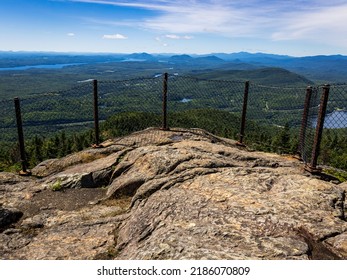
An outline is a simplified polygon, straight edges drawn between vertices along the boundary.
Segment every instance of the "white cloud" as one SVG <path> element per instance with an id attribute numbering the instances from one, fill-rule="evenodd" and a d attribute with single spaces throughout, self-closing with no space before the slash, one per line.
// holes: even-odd
<path id="1" fill-rule="evenodd" d="M 325 43 L 347 47 L 347 16 L 347 6 L 345 0 L 297 0 L 293 1 L 281 0 L 235 0 L 231 1 L 219 0 L 132 0 L 69 0 L 71 1 L 150 10 L 156 12 L 149 14 L 143 13 L 142 17 L 129 19 L 112 23 L 118 25 L 131 23 L 133 27 L 169 34 L 166 39 L 191 39 L 190 36 L 182 36 L 174 34 L 189 34 L 208 33 L 233 38 L 241 37 L 246 38 L 256 38 L 275 41 L 292 40 L 309 40 L 319 43 L 323 40 L 330 41 Z"/>
<path id="2" fill-rule="evenodd" d="M 122 40 L 127 39 L 129 38 L 121 34 L 110 34 L 108 35 L 103 35 L 103 39 L 118 40 Z"/>
<path id="3" fill-rule="evenodd" d="M 195 38 L 192 36 L 187 36 L 189 35 L 181 36 L 173 34 L 167 34 L 169 35 L 165 35 L 164 37 L 169 39 L 180 40 L 180 39 L 189 40 Z M 161 40 L 160 37 L 155 38 Z"/>
<path id="4" fill-rule="evenodd" d="M 282 28 L 272 34 L 272 40 L 297 40 L 301 39 L 331 41 L 347 43 L 347 29 L 345 28 L 347 25 L 347 4 L 336 7 L 330 7 L 320 10 L 313 10 L 309 12 L 303 12 L 302 14 L 298 14 L 296 20 L 284 19 L 282 22 Z"/>
<path id="5" fill-rule="evenodd" d="M 67 33 L 67 36 L 72 37 L 76 36 L 75 35 L 75 34 L 71 32 L 72 33 Z"/>
<path id="6" fill-rule="evenodd" d="M 166 38 L 173 39 L 177 39 L 175 40 L 180 39 L 180 36 L 172 34 L 168 34 L 170 35 L 165 35 Z"/>

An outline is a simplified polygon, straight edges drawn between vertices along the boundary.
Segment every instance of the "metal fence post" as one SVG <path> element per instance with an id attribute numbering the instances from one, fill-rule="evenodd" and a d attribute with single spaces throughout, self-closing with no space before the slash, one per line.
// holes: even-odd
<path id="1" fill-rule="evenodd" d="M 311 162 L 309 166 L 305 169 L 312 173 L 317 173 L 321 172 L 321 168 L 317 168 L 317 163 L 320 150 L 320 144 L 321 142 L 324 125 L 324 123 L 326 112 L 328 100 L 329 97 L 330 85 L 325 85 L 323 88 L 323 92 L 321 97 L 319 111 L 317 122 L 316 130 L 313 147 L 312 153 Z"/>
<path id="2" fill-rule="evenodd" d="M 93 88 L 94 106 L 94 121 L 95 139 L 95 145 L 94 143 L 93 147 L 99 147 L 100 140 L 99 135 L 99 123 L 98 104 L 98 84 L 97 80 L 94 79 L 93 82 Z"/>
<path id="3" fill-rule="evenodd" d="M 312 93 L 313 91 L 311 86 L 308 86 L 306 90 L 306 95 L 305 100 L 303 113 L 302 118 L 302 122 L 299 137 L 299 144 L 297 153 L 299 154 L 300 158 L 300 159 L 304 160 L 303 155 L 304 157 L 304 150 L 305 144 L 306 132 L 308 120 L 309 109 L 311 101 Z"/>
<path id="4" fill-rule="evenodd" d="M 167 119 L 167 101 L 168 83 L 168 73 L 166 73 L 164 74 L 163 85 L 163 112 L 162 129 L 164 130 L 168 130 Z"/>
<path id="5" fill-rule="evenodd" d="M 14 100 L 16 119 L 18 135 L 19 149 L 20 147 L 20 154 L 22 169 L 19 173 L 21 175 L 31 175 L 30 171 L 27 170 L 28 166 L 26 157 L 25 148 L 24 138 L 22 120 L 21 114 L 20 101 L 18 97 L 17 96 Z"/>
<path id="6" fill-rule="evenodd" d="M 240 135 L 239 140 L 237 143 L 237 145 L 241 146 L 245 146 L 243 142 L 245 131 L 246 122 L 247 108 L 248 99 L 249 89 L 249 81 L 246 81 L 245 84 L 244 93 L 243 106 L 241 122 Z"/>

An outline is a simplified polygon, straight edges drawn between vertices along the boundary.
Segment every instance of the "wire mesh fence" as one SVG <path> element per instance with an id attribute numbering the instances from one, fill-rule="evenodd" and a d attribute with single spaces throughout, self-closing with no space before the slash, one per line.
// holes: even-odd
<path id="1" fill-rule="evenodd" d="M 324 127 L 322 140 L 318 162 L 319 164 L 331 166 L 341 169 L 347 170 L 347 84 L 335 85 L 330 86 L 329 99 L 327 106 L 327 109 L 324 121 Z M 315 126 L 317 120 L 316 118 L 312 119 Z"/>
<path id="2" fill-rule="evenodd" d="M 200 128 L 204 128 L 215 134 L 225 137 L 236 138 L 239 129 L 242 106 L 243 94 L 245 83 L 236 81 L 207 80 L 197 79 L 192 77 L 170 76 L 168 80 L 168 101 L 169 121 L 169 127 Z"/>
<path id="3" fill-rule="evenodd" d="M 299 152 L 304 162 L 311 163 L 322 87 L 310 88 L 310 97 L 307 101 L 308 88 L 302 87 L 289 88 L 283 87 L 273 87 L 240 81 L 207 80 L 175 75 L 164 74 L 151 78 L 142 78 L 118 81 L 88 81 L 68 90 L 34 95 L 21 99 L 22 115 L 25 139 L 30 142 L 26 152 L 31 155 L 28 162 L 31 166 L 46 158 L 61 156 L 81 149 L 95 142 L 97 138 L 96 123 L 101 122 L 101 138 L 119 137 L 150 127 L 160 127 L 203 128 L 216 135 L 242 141 L 247 145 L 256 149 L 280 153 L 294 153 Z M 347 85 L 339 85 L 330 87 L 330 94 L 324 126 L 320 163 L 341 165 L 341 161 L 346 162 L 347 124 Z M 8 144 L 2 146 L 2 161 L 12 153 L 12 163 L 18 161 L 18 147 L 13 144 L 17 138 L 17 132 L 13 100 L 4 100 L 0 102 L 3 113 L 0 119 L 1 142 Z M 344 156 L 332 164 L 331 156 L 337 150 Z M 303 121 L 306 109 L 306 122 Z M 88 133 L 80 136 L 81 131 Z M 343 165 L 347 170 L 347 164 Z M 338 149 L 333 145 L 338 145 Z"/>
<path id="4" fill-rule="evenodd" d="M 118 81 L 102 81 L 98 83 L 99 105 L 99 114 L 100 120 L 105 120 L 114 117 L 110 122 L 112 126 L 106 126 L 107 133 L 103 137 L 114 136 L 122 136 L 134 131 L 143 129 L 151 126 L 160 127 L 160 116 L 162 109 L 162 91 L 163 83 L 162 78 L 158 77 L 156 78 L 141 78 L 132 80 Z M 132 116 L 127 116 L 135 119 L 131 122 L 124 117 L 125 112 L 131 112 Z M 136 118 L 146 118 L 147 122 L 141 122 L 144 126 L 138 126 L 140 122 L 136 122 Z M 146 113 L 146 115 L 140 114 L 138 113 Z"/>
<path id="5" fill-rule="evenodd" d="M 324 128 L 329 129 L 337 129 L 346 128 L 347 124 L 347 85 L 334 85 L 330 87 L 329 102 L 328 101 L 327 113 L 325 119 Z"/>
<path id="6" fill-rule="evenodd" d="M 161 112 L 162 92 L 162 79 L 158 78 L 142 78 L 138 79 L 121 81 L 99 81 L 98 86 L 99 98 L 100 118 L 105 119 L 116 113 L 125 112 L 149 112 L 158 114 Z"/>
<path id="7" fill-rule="evenodd" d="M 304 102 L 305 96 L 305 88 L 296 87 L 296 88 L 273 87 L 250 83 L 249 92 L 249 100 L 247 110 L 247 123 L 245 137 L 245 143 L 257 149 L 282 153 L 295 153 L 298 143 L 298 132 L 300 128 Z"/>
<path id="8" fill-rule="evenodd" d="M 169 85 L 169 101 L 170 103 L 169 107 L 170 111 L 182 111 L 194 109 L 208 108 L 222 110 L 235 113 L 241 113 L 242 109 L 242 102 L 243 98 L 244 82 L 216 80 L 208 80 L 198 79 L 191 77 L 171 76 L 168 81 Z"/>
<path id="9" fill-rule="evenodd" d="M 1 100 L 0 103 L 1 110 L 0 125 L 0 170 L 12 164 L 11 158 L 14 158 L 16 162 L 19 157 L 16 147 L 17 131 L 15 117 L 14 108 L 14 104 L 13 100 Z"/>
<path id="10" fill-rule="evenodd" d="M 66 133 L 79 133 L 89 128 L 90 129 L 93 122 L 92 104 L 92 89 L 89 83 L 84 83 L 72 88 L 64 91 L 35 94 L 17 100 L 20 112 L 14 108 L 14 100 L 2 101 L 3 106 L 2 115 L 0 119 L 0 132 L 1 130 L 0 142 L 2 142 L 1 161 L 0 167 L 4 165 L 7 166 L 15 165 L 21 162 L 24 170 L 26 165 L 32 166 L 45 159 L 49 158 L 62 156 L 70 152 L 80 150 L 90 143 L 79 143 L 81 139 L 76 139 L 75 143 L 66 137 Z M 22 123 L 21 129 L 25 141 L 25 151 L 20 147 L 24 144 L 19 141 L 18 125 L 18 121 L 15 116 L 19 113 Z"/>
<path id="11" fill-rule="evenodd" d="M 0 136 L 1 134 L 0 142 L 4 143 L 7 142 L 12 142 L 16 140 L 17 139 L 16 124 L 14 106 L 14 101 L 12 100 L 0 100 L 1 113 L 0 122 Z"/>
<path id="12" fill-rule="evenodd" d="M 30 139 L 35 136 L 39 136 L 46 137 L 58 132 L 64 131 L 68 132 L 77 131 L 81 129 L 92 127 L 93 121 L 93 109 L 92 88 L 91 83 L 82 83 L 75 87 L 64 91 L 44 93 L 20 99 L 23 123 L 25 130 L 26 138 Z"/>

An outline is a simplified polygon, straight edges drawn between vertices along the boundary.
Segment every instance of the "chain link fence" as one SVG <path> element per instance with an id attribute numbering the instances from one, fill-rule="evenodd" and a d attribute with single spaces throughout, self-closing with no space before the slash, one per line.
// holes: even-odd
<path id="1" fill-rule="evenodd" d="M 131 80 L 117 81 L 102 81 L 98 82 L 98 90 L 99 116 L 102 121 L 112 118 L 109 122 L 109 125 L 104 126 L 103 138 L 123 136 L 135 131 L 141 130 L 150 127 L 161 127 L 160 115 L 162 111 L 162 95 L 163 81 L 159 76 L 155 78 L 140 78 Z M 141 122 L 135 120 L 139 118 L 143 118 Z M 125 113 L 129 113 L 133 114 L 125 116 Z M 132 121 L 128 120 L 132 117 Z M 147 122 L 144 122 L 144 117 Z"/>
<path id="2" fill-rule="evenodd" d="M 41 161 L 48 158 L 58 157 L 74 151 L 80 150 L 90 143 L 78 143 L 80 139 L 75 139 L 77 143 L 72 143 L 72 136 L 68 140 L 67 134 L 78 134 L 82 131 L 92 128 L 93 118 L 93 109 L 92 88 L 90 83 L 80 83 L 78 86 L 64 91 L 50 92 L 35 94 L 31 94 L 18 100 L 19 108 L 15 109 L 14 100 L 10 100 L 0 101 L 2 108 L 2 115 L 0 119 L 0 125 L 1 137 L 0 135 L 1 149 L 0 168 L 4 170 L 4 167 L 14 165 L 14 168 L 19 168 L 18 164 L 34 166 Z M 18 120 L 16 117 L 17 112 L 21 115 L 22 126 L 18 126 L 22 130 L 25 142 L 25 151 L 21 154 L 20 144 L 17 126 Z"/>
<path id="3" fill-rule="evenodd" d="M 20 99 L 23 124 L 25 131 L 25 136 L 29 139 L 35 136 L 39 136 L 46 137 L 62 131 L 71 132 L 86 128 L 91 128 L 93 123 L 93 105 L 92 92 L 93 94 L 91 83 L 82 83 L 77 86 L 67 90 L 55 92 L 50 92 L 36 95 Z"/>
<path id="4" fill-rule="evenodd" d="M 325 119 L 324 128 L 329 129 L 341 129 L 347 127 L 347 85 L 331 85 L 330 88 L 329 100 L 327 109 L 327 113 Z"/>
<path id="5" fill-rule="evenodd" d="M 298 87 L 292 88 L 266 86 L 250 83 L 247 111 L 247 123 L 245 135 L 245 143 L 255 149 L 281 153 L 295 153 L 298 145 L 298 132 L 300 128 L 303 110 L 305 95 L 305 88 Z"/>
<path id="6" fill-rule="evenodd" d="M 16 124 L 14 106 L 14 101 L 12 100 L 0 100 L 1 113 L 0 122 L 0 136 L 1 134 L 0 141 L 1 143 L 12 142 L 14 142 L 17 138 Z"/>
<path id="7" fill-rule="evenodd" d="M 318 163 L 324 165 L 331 166 L 342 169 L 347 170 L 347 87 L 346 83 L 341 85 L 334 85 L 330 86 L 329 97 L 324 123 L 324 127 L 322 141 L 320 149 L 320 155 L 318 159 Z M 317 119 L 315 117 L 312 122 L 316 124 Z"/>
<path id="8" fill-rule="evenodd" d="M 17 154 L 18 149 L 16 148 L 17 130 L 14 109 L 14 104 L 13 100 L 1 100 L 0 103 L 1 110 L 0 125 L 0 170 L 12 164 L 11 158 L 18 159 L 18 152 Z"/>
<path id="9" fill-rule="evenodd" d="M 243 94 L 245 83 L 237 81 L 205 80 L 191 77 L 170 76 L 168 80 L 168 104 L 169 118 L 168 123 L 169 127 L 198 128 L 203 128 L 208 130 L 212 133 L 223 137 L 236 138 L 239 130 L 241 118 Z"/>
<path id="10" fill-rule="evenodd" d="M 157 75 L 153 78 L 141 78 L 119 81 L 87 81 L 69 90 L 39 94 L 33 94 L 20 100 L 25 140 L 31 141 L 26 153 L 31 155 L 28 162 L 31 166 L 46 158 L 59 156 L 82 149 L 96 141 L 96 123 L 101 123 L 101 139 L 121 136 L 150 127 L 171 128 L 175 127 L 188 128 L 203 128 L 216 135 L 239 140 L 251 148 L 273 152 L 294 154 L 298 152 L 305 163 L 311 163 L 315 139 L 317 119 L 320 108 L 322 87 L 307 88 L 303 87 L 274 87 L 239 81 L 207 80 L 175 75 Z M 347 124 L 347 85 L 342 85 L 330 86 L 330 94 L 324 126 L 320 163 L 337 165 L 347 167 L 342 161 L 346 162 Z M 2 163 L 16 148 L 17 132 L 13 100 L 2 100 L 0 104 L 3 113 L 0 119 L 0 127 L 2 147 Z M 344 155 L 333 163 L 330 158 L 336 158 L 335 150 Z M 82 130 L 88 132 L 88 136 L 79 136 Z M 16 157 L 12 156 L 12 162 L 18 161 L 18 152 Z"/>

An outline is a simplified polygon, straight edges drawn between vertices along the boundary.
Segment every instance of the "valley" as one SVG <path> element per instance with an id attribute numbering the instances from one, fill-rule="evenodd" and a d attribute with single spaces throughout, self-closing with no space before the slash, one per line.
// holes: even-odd
<path id="1" fill-rule="evenodd" d="M 248 120 L 247 140 L 255 149 L 283 153 L 295 153 L 298 142 L 298 137 L 306 89 L 308 85 L 316 87 L 323 81 L 320 77 L 326 77 L 324 81 L 333 84 L 337 82 L 343 83 L 339 69 L 333 69 L 325 76 L 326 68 L 347 63 L 345 57 L 294 58 L 286 56 L 241 53 L 235 54 L 213 54 L 204 56 L 192 55 L 153 55 L 145 53 L 129 54 L 75 54 L 23 53 L 17 54 L 0 52 L 0 102 L 3 109 L 3 113 L 0 125 L 2 147 L 1 158 L 3 168 L 7 169 L 18 161 L 18 153 L 15 147 L 16 133 L 13 105 L 13 97 L 22 99 L 24 126 L 32 166 L 46 158 L 63 156 L 67 153 L 80 150 L 93 143 L 92 127 L 93 121 L 92 94 L 92 79 L 98 79 L 100 120 L 105 123 L 102 127 L 103 138 L 125 135 L 150 126 L 161 126 L 159 117 L 162 106 L 163 73 L 169 73 L 168 90 L 168 104 L 170 126 L 188 127 L 199 127 L 221 136 L 236 139 L 238 138 L 245 82 L 250 80 L 250 93 L 247 116 Z M 323 144 L 326 151 L 322 156 L 322 163 L 345 169 L 347 165 L 345 155 L 346 130 L 342 119 L 342 124 L 326 126 Z M 337 109 L 341 120 L 347 107 L 347 94 L 342 85 L 333 88 L 329 99 L 327 120 L 334 118 Z M 315 92 L 314 107 L 319 105 L 319 93 Z M 315 71 L 310 71 L 311 64 L 304 61 L 314 61 Z M 340 146 L 334 147 L 328 143 L 332 140 Z M 110 123 L 114 119 L 116 115 L 115 130 Z M 134 120 L 134 113 L 139 114 Z M 301 70 L 296 72 L 288 69 Z"/>

